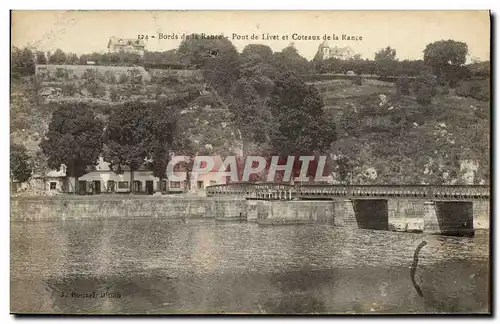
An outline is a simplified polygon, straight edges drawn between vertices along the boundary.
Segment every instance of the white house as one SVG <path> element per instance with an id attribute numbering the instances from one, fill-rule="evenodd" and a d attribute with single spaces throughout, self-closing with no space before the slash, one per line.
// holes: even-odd
<path id="1" fill-rule="evenodd" d="M 204 191 L 207 186 L 218 184 L 226 184 L 226 177 L 217 177 L 216 174 L 222 163 L 221 157 L 214 157 L 214 168 L 209 172 L 198 174 L 191 174 L 190 179 L 190 187 L 187 183 L 187 169 L 185 164 L 181 162 L 175 165 L 173 173 L 177 178 L 175 181 L 167 179 L 160 179 L 154 176 L 152 171 L 147 169 L 144 165 L 134 172 L 134 178 L 135 192 L 139 194 L 170 193 L 175 193 L 186 192 L 190 188 L 191 192 Z M 86 174 L 78 178 L 77 193 L 82 194 L 123 193 L 130 193 L 131 185 L 131 173 L 129 168 L 125 166 L 122 174 L 117 174 L 109 169 L 109 164 L 100 157 L 97 165 L 89 166 Z M 50 195 L 66 193 L 73 193 L 75 190 L 75 183 L 74 178 L 66 176 L 66 167 L 62 164 L 60 170 L 52 170 L 43 175 L 35 175 L 26 183 L 21 183 L 12 178 L 11 184 L 11 193 L 25 193 L 35 195 Z"/>
<path id="2" fill-rule="evenodd" d="M 99 194 L 102 193 L 123 193 L 130 192 L 131 186 L 131 173 L 128 167 L 123 167 L 123 173 L 117 174 L 109 169 L 109 164 L 100 158 L 97 165 L 89 168 L 89 172 L 78 179 L 78 192 L 82 194 L 89 193 Z M 167 178 L 161 180 L 153 175 L 153 172 L 142 166 L 136 171 L 134 171 L 134 193 L 153 194 L 157 192 L 164 193 L 169 193 L 184 192 L 188 190 L 186 166 L 182 163 L 177 163 L 174 168 L 174 175 L 180 178 L 175 181 L 171 181 Z M 207 186 L 217 184 L 226 184 L 226 177 L 216 178 L 216 172 L 221 165 L 220 158 L 216 160 L 214 168 L 209 172 L 190 177 L 192 191 L 204 190 Z"/>
<path id="3" fill-rule="evenodd" d="M 111 53 L 115 53 L 126 52 L 140 55 L 141 57 L 144 56 L 145 44 L 143 40 L 126 38 L 110 37 L 108 44 L 108 51 Z"/>

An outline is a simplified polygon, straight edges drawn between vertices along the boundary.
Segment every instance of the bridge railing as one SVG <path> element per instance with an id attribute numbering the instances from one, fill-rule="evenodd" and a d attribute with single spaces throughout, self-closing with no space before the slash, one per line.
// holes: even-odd
<path id="1" fill-rule="evenodd" d="M 344 198 L 348 199 L 353 198 L 388 198 L 393 197 L 436 200 L 447 199 L 489 199 L 490 194 L 490 190 L 489 186 L 479 185 L 439 185 L 435 186 L 431 185 L 340 185 L 318 184 L 297 184 L 293 185 L 281 183 L 242 183 L 244 182 L 224 185 L 216 185 L 207 187 L 207 196 L 242 196 L 251 199 L 282 200 L 299 199 L 319 199 Z"/>
<path id="2" fill-rule="evenodd" d="M 490 195 L 490 187 L 482 185 L 446 185 L 442 186 L 432 186 L 432 198 L 435 199 L 489 199 Z"/>
<path id="3" fill-rule="evenodd" d="M 288 184 L 278 183 L 257 183 L 242 182 L 238 183 L 233 183 L 222 185 L 217 185 L 207 186 L 206 191 L 207 196 L 242 196 L 246 198 L 252 199 L 283 200 L 292 199 L 292 195 L 294 194 L 294 187 Z"/>
<path id="4" fill-rule="evenodd" d="M 256 189 L 253 187 L 257 184 L 253 183 L 243 182 L 236 183 L 232 183 L 223 185 L 215 185 L 207 186 L 206 191 L 207 196 L 246 196 L 244 197 L 250 196 L 254 194 Z"/>

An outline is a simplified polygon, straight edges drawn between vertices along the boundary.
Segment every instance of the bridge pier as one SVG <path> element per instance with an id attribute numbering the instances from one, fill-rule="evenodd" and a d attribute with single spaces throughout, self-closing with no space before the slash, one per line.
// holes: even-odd
<path id="1" fill-rule="evenodd" d="M 300 201 L 278 200 L 274 200 L 270 201 L 262 201 L 254 205 L 256 212 L 252 212 L 252 218 L 256 214 L 257 218 L 256 220 L 258 224 L 265 225 L 292 224 L 308 224 L 312 223 L 325 224 L 333 224 L 334 216 L 334 205 L 332 201 Z"/>
<path id="2" fill-rule="evenodd" d="M 423 216 L 424 216 L 424 233 L 433 234 L 441 234 L 441 230 L 440 229 L 438 220 L 437 215 L 435 203 L 434 201 L 428 201 L 424 202 L 424 206 L 425 204 Z"/>
<path id="3" fill-rule="evenodd" d="M 261 211 L 262 214 L 264 212 L 262 206 L 264 205 L 265 201 L 261 200 L 247 200 L 247 221 L 254 222 L 258 221 L 259 211 L 259 207 Z"/>
<path id="4" fill-rule="evenodd" d="M 486 230 L 490 228 L 490 201 L 486 200 L 479 200 L 473 202 L 473 224 L 475 230 Z"/>
<path id="5" fill-rule="evenodd" d="M 342 200 L 334 200 L 334 226 L 345 227 L 353 227 L 357 228 L 358 226 L 354 210 L 353 203 L 352 199 L 346 199 Z"/>

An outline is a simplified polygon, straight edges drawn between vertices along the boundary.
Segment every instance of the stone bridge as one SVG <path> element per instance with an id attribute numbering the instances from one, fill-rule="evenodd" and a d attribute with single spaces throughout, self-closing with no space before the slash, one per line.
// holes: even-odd
<path id="1" fill-rule="evenodd" d="M 247 219 L 263 225 L 299 223 L 327 223 L 337 226 L 350 226 L 358 228 L 430 233 L 448 235 L 473 235 L 476 230 L 489 229 L 490 209 L 490 186 L 476 185 L 341 185 L 266 183 L 234 183 L 226 185 L 216 185 L 207 187 L 207 197 L 238 197 L 246 199 L 248 207 L 245 213 Z"/>

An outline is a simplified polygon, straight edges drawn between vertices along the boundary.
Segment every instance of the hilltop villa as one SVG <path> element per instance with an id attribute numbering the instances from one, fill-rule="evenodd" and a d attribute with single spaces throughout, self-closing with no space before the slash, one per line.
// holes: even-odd
<path id="1" fill-rule="evenodd" d="M 111 37 L 108 43 L 108 51 L 111 53 L 127 52 L 128 53 L 138 54 L 142 57 L 144 56 L 145 46 L 144 41 L 142 40 L 125 38 Z"/>
<path id="2" fill-rule="evenodd" d="M 349 59 L 354 57 L 355 54 L 353 50 L 349 47 L 329 47 L 327 41 L 325 41 L 319 45 L 317 54 L 316 55 L 323 60 L 325 60 L 331 58 L 335 58 L 345 60 Z"/>

